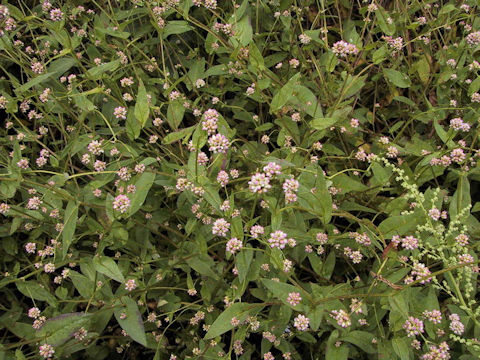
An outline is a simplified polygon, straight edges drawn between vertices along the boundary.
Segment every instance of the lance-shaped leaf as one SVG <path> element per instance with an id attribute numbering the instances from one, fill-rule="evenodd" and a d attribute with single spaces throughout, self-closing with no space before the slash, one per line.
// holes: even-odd
<path id="1" fill-rule="evenodd" d="M 62 233 L 63 244 L 63 258 L 65 258 L 67 254 L 69 248 L 72 242 L 76 227 L 78 215 L 78 205 L 73 201 L 69 201 L 66 208 L 65 213 L 64 219 L 65 219 L 64 225 Z"/>
<path id="2" fill-rule="evenodd" d="M 130 216 L 137 212 L 143 204 L 154 181 L 156 174 L 149 172 L 144 172 L 135 183 L 136 189 L 135 193 L 132 195 L 131 202 L 131 206 L 130 210 L 129 215 Z"/>
<path id="3" fill-rule="evenodd" d="M 55 298 L 48 290 L 41 286 L 38 282 L 34 281 L 16 281 L 16 285 L 19 291 L 26 296 L 33 299 L 43 301 L 47 301 L 51 305 L 55 307 L 58 305 Z"/>
<path id="4" fill-rule="evenodd" d="M 234 328 L 234 327 L 231 323 L 232 318 L 236 317 L 235 318 L 241 322 L 245 320 L 249 314 L 255 310 L 260 311 L 263 306 L 257 304 L 239 303 L 235 303 L 230 306 L 224 311 L 223 311 L 210 327 L 210 328 L 206 335 L 205 334 L 205 339 L 211 339 L 221 335 L 230 330 Z"/>
<path id="5" fill-rule="evenodd" d="M 121 305 L 116 308 L 114 312 L 115 317 L 122 329 L 125 330 L 130 337 L 137 342 L 145 346 L 147 343 L 145 331 L 143 322 L 142 317 L 139 310 L 136 302 L 132 299 L 127 296 L 123 296 L 121 299 L 117 300 L 116 305 Z"/>
<path id="6" fill-rule="evenodd" d="M 95 270 L 121 283 L 125 283 L 125 279 L 118 266 L 113 259 L 106 256 L 97 256 L 93 258 L 93 265 Z"/>
<path id="7" fill-rule="evenodd" d="M 138 88 L 137 99 L 135 106 L 134 113 L 135 117 L 141 125 L 143 128 L 148 120 L 149 112 L 149 106 L 147 94 L 146 89 L 144 85 L 142 80 L 140 80 Z"/>
<path id="8" fill-rule="evenodd" d="M 47 343 L 55 346 L 59 346 L 74 337 L 75 332 L 79 330 L 82 327 L 86 327 L 90 319 L 90 315 L 82 312 L 78 312 L 72 313 L 63 314 L 53 318 L 48 319 L 44 325 L 36 332 L 35 336 L 44 339 Z"/>
<path id="9" fill-rule="evenodd" d="M 307 300 L 308 294 L 304 291 L 295 286 L 288 284 L 268 279 L 261 279 L 262 284 L 272 293 L 274 297 L 281 301 L 286 305 L 298 311 L 305 311 L 305 305 L 304 305 Z M 289 294 L 295 292 L 299 292 L 302 298 L 302 303 L 295 306 L 292 306 L 287 300 Z"/>

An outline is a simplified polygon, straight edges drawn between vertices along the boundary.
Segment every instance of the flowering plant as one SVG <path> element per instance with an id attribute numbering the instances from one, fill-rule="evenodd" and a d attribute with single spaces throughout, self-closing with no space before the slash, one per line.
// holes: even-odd
<path id="1" fill-rule="evenodd" d="M 263 359 L 378 359 L 469 360 L 480 358 L 480 309 L 478 305 L 479 171 L 478 123 L 480 119 L 480 9 L 477 1 L 403 1 L 285 0 L 279 1 L 227 0 L 6 0 L 0 7 L 0 116 L 5 119 L 0 130 L 0 225 L 1 247 L 0 305 L 1 357 L 7 359 Z"/>

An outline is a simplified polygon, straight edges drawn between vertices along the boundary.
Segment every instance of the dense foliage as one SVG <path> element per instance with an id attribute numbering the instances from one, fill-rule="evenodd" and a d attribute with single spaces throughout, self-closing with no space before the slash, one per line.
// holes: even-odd
<path id="1" fill-rule="evenodd" d="M 479 1 L 219 0 L 4 0 L 0 8 L 0 163 L 0 313 L 0 359 L 299 359 L 373 359 L 472 360 L 480 357 L 480 308 L 478 304 L 479 203 L 480 37 Z"/>

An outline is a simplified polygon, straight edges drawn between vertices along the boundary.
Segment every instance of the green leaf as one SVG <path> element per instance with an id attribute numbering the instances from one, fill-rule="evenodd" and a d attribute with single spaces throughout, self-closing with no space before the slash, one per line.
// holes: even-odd
<path id="1" fill-rule="evenodd" d="M 162 139 L 162 143 L 166 145 L 172 144 L 173 143 L 181 139 L 187 138 L 188 137 L 192 134 L 195 129 L 195 126 L 190 126 L 190 127 L 179 130 L 180 131 L 173 132 L 169 134 Z"/>
<path id="2" fill-rule="evenodd" d="M 0 182 L 0 194 L 5 197 L 8 198 L 12 198 L 15 194 L 18 188 L 20 188 L 20 181 L 2 181 L 4 182 Z"/>
<path id="3" fill-rule="evenodd" d="M 132 140 L 134 140 L 138 138 L 140 134 L 142 127 L 140 123 L 137 119 L 135 115 L 135 111 L 130 107 L 127 115 L 126 124 L 126 130 L 128 137 Z"/>
<path id="4" fill-rule="evenodd" d="M 222 201 L 218 193 L 218 190 L 212 186 L 208 185 L 204 187 L 205 192 L 203 196 L 204 198 L 213 208 L 218 210 L 220 208 Z"/>
<path id="5" fill-rule="evenodd" d="M 131 206 L 129 211 L 128 216 L 131 216 L 137 212 L 141 207 L 144 203 L 147 197 L 149 191 L 155 179 L 156 175 L 150 172 L 145 172 L 140 175 L 139 179 L 135 182 L 136 190 L 131 199 Z"/>
<path id="6" fill-rule="evenodd" d="M 166 39 L 169 35 L 178 34 L 182 34 L 189 31 L 193 29 L 193 27 L 189 25 L 187 21 L 179 20 L 171 20 L 173 21 L 168 21 L 167 24 L 163 30 L 163 34 L 162 35 L 163 39 Z"/>
<path id="7" fill-rule="evenodd" d="M 16 285 L 19 291 L 26 296 L 33 299 L 43 301 L 47 301 L 51 305 L 55 307 L 58 306 L 55 297 L 46 289 L 37 282 L 35 281 L 16 281 Z"/>
<path id="8" fill-rule="evenodd" d="M 249 44 L 252 40 L 253 35 L 253 31 L 251 23 L 250 16 L 245 16 L 241 18 L 241 20 L 236 23 L 235 38 L 239 41 L 241 45 L 245 46 Z"/>
<path id="9" fill-rule="evenodd" d="M 149 112 L 149 105 L 146 90 L 142 80 L 140 78 L 138 88 L 137 101 L 135 105 L 134 112 L 135 117 L 139 122 L 143 128 L 148 120 Z"/>
<path id="10" fill-rule="evenodd" d="M 309 115 L 313 117 L 320 117 L 324 115 L 322 111 L 321 106 L 317 100 L 317 99 L 313 92 L 308 88 L 304 86 L 300 85 L 296 85 L 294 88 L 294 97 L 290 99 L 290 102 L 298 109 L 305 112 Z"/>
<path id="11" fill-rule="evenodd" d="M 95 31 L 99 32 L 103 34 L 113 36 L 113 37 L 117 37 L 123 39 L 127 39 L 130 35 L 130 33 L 128 32 L 116 30 L 114 30 L 110 28 L 105 28 L 98 26 L 100 27 L 95 27 Z M 118 17 L 117 20 L 119 20 Z"/>
<path id="12" fill-rule="evenodd" d="M 212 269 L 214 268 L 215 264 L 212 258 L 205 254 L 198 254 L 186 260 L 187 264 L 194 270 L 200 274 L 206 276 L 211 277 L 217 280 L 220 278 Z"/>
<path id="13" fill-rule="evenodd" d="M 204 74 L 204 78 L 208 78 L 210 76 L 215 76 L 224 75 L 228 74 L 227 68 L 226 66 L 222 64 L 223 65 L 215 65 L 210 67 L 206 70 Z"/>
<path id="14" fill-rule="evenodd" d="M 204 338 L 205 340 L 212 339 L 223 334 L 228 331 L 234 328 L 234 327 L 231 323 L 233 316 L 241 322 L 242 322 L 246 319 L 250 312 L 257 308 L 259 312 L 262 307 L 254 304 L 242 303 L 234 303 L 225 309 L 218 317 L 210 327 L 207 333 Z"/>
<path id="15" fill-rule="evenodd" d="M 430 76 L 430 66 L 428 61 L 425 56 L 422 56 L 421 59 L 416 62 L 413 66 L 414 68 L 417 72 L 421 81 L 424 85 L 427 84 Z"/>
<path id="16" fill-rule="evenodd" d="M 115 60 L 110 62 L 96 66 L 91 68 L 85 73 L 87 77 L 91 79 L 92 80 L 96 80 L 100 79 L 105 72 L 113 71 L 117 69 L 118 68 L 120 64 L 120 60 Z"/>
<path id="17" fill-rule="evenodd" d="M 70 246 L 73 241 L 73 237 L 75 232 L 78 216 L 78 206 L 75 201 L 72 200 L 68 202 L 64 217 L 64 226 L 62 232 L 62 238 L 63 242 L 62 246 L 63 254 L 63 259 L 67 256 L 68 250 Z"/>
<path id="18" fill-rule="evenodd" d="M 340 188 L 342 192 L 343 193 L 347 193 L 352 191 L 356 191 L 360 192 L 368 190 L 368 189 L 369 188 L 359 181 L 352 178 L 345 174 L 341 174 L 339 175 L 334 177 L 332 180 L 336 187 Z"/>
<path id="19" fill-rule="evenodd" d="M 376 349 L 372 345 L 372 341 L 374 338 L 374 334 L 364 331 L 352 331 L 339 339 L 353 344 L 357 346 L 367 353 L 372 354 L 376 353 Z"/>
<path id="20" fill-rule="evenodd" d="M 320 275 L 323 264 L 323 263 L 320 257 L 316 254 L 312 252 L 307 255 L 308 258 L 313 270 L 318 274 Z"/>
<path id="21" fill-rule="evenodd" d="M 480 89 L 480 77 L 477 77 L 475 80 L 470 83 L 468 90 L 468 96 L 470 96 L 474 93 L 479 91 L 478 90 Z"/>
<path id="22" fill-rule="evenodd" d="M 334 71 L 335 68 L 339 61 L 337 56 L 330 50 L 329 50 L 325 52 L 325 53 L 321 55 L 320 60 L 320 64 L 326 68 L 326 71 L 330 73 Z"/>
<path id="23" fill-rule="evenodd" d="M 346 79 L 344 88 L 342 96 L 342 100 L 354 95 L 362 89 L 365 84 L 365 79 L 366 79 L 368 75 L 360 76 L 353 76 L 349 74 Z"/>
<path id="24" fill-rule="evenodd" d="M 374 162 L 373 164 L 372 162 L 372 168 L 374 176 L 375 179 L 379 181 L 380 184 L 385 184 L 389 179 L 391 175 L 391 171 L 389 171 L 378 163 Z"/>
<path id="25" fill-rule="evenodd" d="M 91 280 L 85 276 L 73 270 L 70 270 L 69 275 L 69 277 L 72 282 L 74 286 L 82 297 L 89 300 L 92 297 L 94 289 L 96 285 L 94 281 Z"/>
<path id="26" fill-rule="evenodd" d="M 402 102 L 412 107 L 416 108 L 417 106 L 417 104 L 410 99 L 403 96 L 396 96 L 392 99 L 396 101 Z M 392 129 L 393 127 L 390 130 L 392 134 L 394 130 Z M 402 122 L 398 122 L 402 125 L 404 123 Z"/>
<path id="27" fill-rule="evenodd" d="M 243 249 L 236 257 L 236 264 L 237 266 L 239 279 L 242 284 L 245 280 L 249 271 L 250 271 L 250 267 L 253 257 L 253 250 L 249 249 Z"/>
<path id="28" fill-rule="evenodd" d="M 170 103 L 167 110 L 167 121 L 169 125 L 170 125 L 172 129 L 177 130 L 179 126 L 183 119 L 185 111 L 185 108 L 182 103 L 178 100 L 177 100 Z"/>
<path id="29" fill-rule="evenodd" d="M 346 345 L 342 345 L 338 347 L 333 344 L 331 344 L 331 345 L 327 347 L 326 356 L 325 355 L 325 360 L 347 360 L 348 358 L 349 353 L 349 349 Z"/>
<path id="30" fill-rule="evenodd" d="M 441 10 L 439 11 L 438 16 L 446 14 L 453 11 L 457 8 L 455 5 L 451 4 L 445 4 L 447 5 L 443 6 Z"/>
<path id="31" fill-rule="evenodd" d="M 309 311 L 306 315 L 310 320 L 310 327 L 313 331 L 317 331 L 321 323 L 324 311 L 324 307 L 320 305 L 316 305 L 314 309 Z"/>
<path id="32" fill-rule="evenodd" d="M 440 124 L 439 124 L 437 119 L 434 119 L 434 127 L 437 134 L 440 139 L 450 147 L 454 147 L 454 144 L 452 140 L 450 138 L 450 141 L 447 133 Z"/>
<path id="33" fill-rule="evenodd" d="M 123 275 L 115 261 L 109 257 L 105 256 L 95 256 L 92 261 L 94 266 L 95 270 L 117 281 L 117 282 L 124 283 L 125 279 Z"/>
<path id="34" fill-rule="evenodd" d="M 26 83 L 21 86 L 16 88 L 14 92 L 20 93 L 26 91 L 34 86 L 38 85 L 53 76 L 58 76 L 62 74 L 73 66 L 76 62 L 76 60 L 72 58 L 62 58 L 56 60 L 51 63 L 47 70 L 47 73 L 39 75 L 35 77 Z"/>
<path id="35" fill-rule="evenodd" d="M 321 274 L 324 278 L 329 279 L 332 275 L 335 267 L 336 259 L 335 252 L 331 251 L 327 257 L 327 258 L 324 263 L 322 269 L 322 274 Z"/>
<path id="36" fill-rule="evenodd" d="M 303 311 L 305 308 L 305 304 L 304 306 L 305 298 L 309 296 L 305 291 L 292 285 L 268 279 L 263 279 L 259 279 L 263 285 L 271 292 L 274 297 L 281 301 L 286 305 L 293 309 L 299 311 Z M 294 306 L 287 302 L 288 295 L 293 292 L 297 292 L 300 293 L 303 300 L 303 302 L 298 305 Z"/>
<path id="37" fill-rule="evenodd" d="M 48 73 L 52 73 L 56 76 L 57 76 L 61 75 L 67 71 L 77 63 L 77 60 L 73 58 L 67 57 L 62 57 L 51 62 L 48 67 Z"/>
<path id="38" fill-rule="evenodd" d="M 309 210 L 313 214 L 319 217 L 325 225 L 329 223 L 331 219 L 332 207 L 332 200 L 331 195 L 328 190 L 326 182 L 321 168 L 317 166 L 308 166 L 306 170 L 311 170 L 312 172 L 303 172 L 298 179 L 301 185 L 298 191 L 298 199 L 299 205 Z M 311 190 L 313 188 L 317 189 L 313 194 Z"/>
<path id="39" fill-rule="evenodd" d="M 388 21 L 389 17 L 387 12 L 386 12 L 384 8 L 378 5 L 378 9 L 375 12 L 377 21 L 380 28 L 385 34 L 390 36 L 394 34 L 395 32 L 395 24 Z"/>
<path id="40" fill-rule="evenodd" d="M 392 345 L 395 352 L 400 358 L 402 360 L 409 360 L 410 358 L 410 352 L 411 352 L 408 338 L 400 338 L 396 337 L 392 339 Z"/>
<path id="41" fill-rule="evenodd" d="M 288 101 L 290 97 L 292 97 L 296 83 L 299 81 L 301 75 L 300 71 L 290 78 L 290 79 L 274 96 L 270 104 L 270 113 L 273 113 L 281 109 Z"/>
<path id="42" fill-rule="evenodd" d="M 114 313 L 116 319 L 122 329 L 126 331 L 128 335 L 135 341 L 139 343 L 144 346 L 147 346 L 147 341 L 143 322 L 142 317 L 136 302 L 128 296 L 122 296 L 121 299 L 117 300 L 115 304 L 120 306 L 116 307 Z M 122 314 L 126 314 L 126 318 L 122 318 Z"/>
<path id="43" fill-rule="evenodd" d="M 372 59 L 374 64 L 379 64 L 388 58 L 388 49 L 386 45 L 382 45 L 381 47 L 374 51 L 372 55 Z"/>
<path id="44" fill-rule="evenodd" d="M 411 86 L 412 84 L 407 74 L 404 74 L 399 71 L 391 69 L 383 69 L 383 73 L 392 84 L 400 88 L 407 88 Z"/>
<path id="45" fill-rule="evenodd" d="M 391 83 L 398 87 L 403 88 L 407 88 L 411 86 L 411 81 L 408 75 L 402 73 L 396 70 L 392 69 L 385 69 L 383 70 L 384 74 Z"/>
<path id="46" fill-rule="evenodd" d="M 280 128 L 293 138 L 296 143 L 300 143 L 300 133 L 299 129 L 298 124 L 287 117 L 281 117 L 281 118 L 274 120 L 275 124 L 279 125 Z"/>
<path id="47" fill-rule="evenodd" d="M 205 71 L 205 67 L 206 63 L 204 58 L 200 58 L 193 63 L 185 77 L 185 83 L 189 90 L 190 90 L 195 86 L 195 82 L 199 79 L 203 79 L 204 77 Z"/>
<path id="48" fill-rule="evenodd" d="M 479 212 L 480 210 L 480 202 L 476 202 L 472 209 L 471 210 L 472 214 L 474 212 Z"/>
<path id="49" fill-rule="evenodd" d="M 410 232 L 415 230 L 420 220 L 418 214 L 414 213 L 413 214 L 401 215 L 396 216 L 392 216 L 382 221 L 378 227 L 378 229 L 383 235 L 386 238 L 392 237 L 394 235 L 404 236 Z"/>
<path id="50" fill-rule="evenodd" d="M 264 132 L 271 129 L 273 126 L 274 128 L 274 124 L 269 122 L 270 123 L 265 123 L 255 128 L 255 131 L 260 132 Z"/>
<path id="51" fill-rule="evenodd" d="M 332 211 L 332 197 L 328 189 L 325 178 L 322 170 L 317 171 L 316 183 L 317 187 L 317 191 L 315 195 L 319 200 L 319 206 L 322 217 L 321 219 L 324 225 L 330 223 Z"/>
<path id="52" fill-rule="evenodd" d="M 458 181 L 457 188 L 451 200 L 449 208 L 449 213 L 450 219 L 454 220 L 457 215 L 468 206 L 472 205 L 471 204 L 470 183 L 465 175 L 460 175 Z"/>
<path id="53" fill-rule="evenodd" d="M 15 356 L 16 360 L 27 360 L 27 359 L 23 353 L 20 349 L 16 349 L 15 352 Z"/>
<path id="54" fill-rule="evenodd" d="M 264 70 L 265 68 L 265 61 L 260 51 L 256 45 L 255 42 L 251 42 L 250 46 L 249 47 L 249 60 L 253 67 L 259 70 Z"/>
<path id="55" fill-rule="evenodd" d="M 238 9 L 234 12 L 231 17 L 231 21 L 235 20 L 236 19 L 241 19 L 249 7 L 249 2 L 248 0 L 244 0 Z"/>
<path id="56" fill-rule="evenodd" d="M 40 338 L 47 343 L 56 346 L 62 345 L 74 336 L 74 333 L 82 327 L 86 327 L 90 319 L 90 315 L 82 312 L 77 312 L 75 313 L 70 313 L 62 314 L 56 317 L 48 319 L 45 323 L 36 333 L 36 337 Z"/>
<path id="57" fill-rule="evenodd" d="M 337 123 L 340 119 L 335 117 L 320 117 L 322 118 L 318 118 L 311 120 L 310 125 L 313 128 L 317 130 L 324 130 L 331 127 L 332 126 Z"/>
<path id="58" fill-rule="evenodd" d="M 15 89 L 16 93 L 21 93 L 29 89 L 34 86 L 39 84 L 43 82 L 52 76 L 56 74 L 53 73 L 45 73 L 34 78 L 21 86 Z"/>
<path id="59" fill-rule="evenodd" d="M 90 101 L 84 93 L 79 93 L 75 90 L 72 91 L 73 95 L 74 96 L 72 96 L 76 106 L 77 106 L 82 110 L 86 112 L 89 112 L 94 110 L 95 109 L 95 105 Z"/>

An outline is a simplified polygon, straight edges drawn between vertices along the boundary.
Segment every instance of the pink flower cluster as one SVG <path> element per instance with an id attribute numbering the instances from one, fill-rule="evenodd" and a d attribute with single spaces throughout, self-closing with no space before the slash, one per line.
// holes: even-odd
<path id="1" fill-rule="evenodd" d="M 226 235 L 230 228 L 230 223 L 229 223 L 223 218 L 219 218 L 221 219 L 217 219 L 213 224 L 212 229 L 212 234 L 215 235 L 222 236 L 226 236 Z"/>
<path id="2" fill-rule="evenodd" d="M 463 324 L 460 320 L 460 318 L 458 314 L 457 314 L 454 313 L 449 316 L 449 320 L 451 321 L 449 327 L 452 332 L 457 335 L 462 335 L 464 331 L 464 326 Z"/>
<path id="3" fill-rule="evenodd" d="M 353 251 L 350 247 L 345 247 L 344 250 L 344 254 L 350 258 L 354 264 L 360 263 L 363 257 L 362 253 L 358 250 Z"/>
<path id="4" fill-rule="evenodd" d="M 430 277 L 423 279 L 421 278 L 423 278 L 431 274 L 430 270 L 428 268 L 425 264 L 419 262 L 415 262 L 413 266 L 413 268 L 410 274 L 410 276 L 406 277 L 404 281 L 407 284 L 416 281 L 422 279 L 420 282 L 422 285 L 431 281 Z M 413 276 L 416 276 L 416 279 L 414 280 Z"/>
<path id="5" fill-rule="evenodd" d="M 202 123 L 202 130 L 203 130 L 207 131 L 208 135 L 211 135 L 215 133 L 217 129 L 218 125 L 217 126 L 218 119 L 220 115 L 215 109 L 209 109 L 204 112 L 203 116 L 204 120 Z"/>
<path id="6" fill-rule="evenodd" d="M 464 122 L 462 118 L 454 118 L 450 120 L 450 127 L 458 131 L 468 132 L 470 130 L 470 126 L 469 124 Z"/>
<path id="7" fill-rule="evenodd" d="M 127 195 L 120 194 L 114 199 L 113 204 L 113 209 L 120 212 L 121 214 L 126 213 L 130 206 L 131 206 L 131 202 Z"/>
<path id="8" fill-rule="evenodd" d="M 270 184 L 270 180 L 271 178 L 264 173 L 260 173 L 258 172 L 253 175 L 252 175 L 251 179 L 248 183 L 250 191 L 254 193 L 259 193 L 259 194 L 267 192 L 272 186 Z"/>
<path id="9" fill-rule="evenodd" d="M 46 343 L 40 346 L 39 347 L 39 354 L 45 359 L 53 357 L 55 351 L 52 345 Z"/>
<path id="10" fill-rule="evenodd" d="M 405 236 L 401 241 L 401 246 L 407 250 L 413 250 L 417 248 L 418 248 L 419 242 L 418 244 L 418 239 L 412 236 Z"/>
<path id="11" fill-rule="evenodd" d="M 223 170 L 221 170 L 217 175 L 217 182 L 223 187 L 224 187 L 228 184 L 229 180 L 229 176 L 227 172 Z"/>
<path id="12" fill-rule="evenodd" d="M 216 134 L 211 136 L 208 140 L 209 147 L 209 151 L 213 152 L 214 153 L 225 153 L 229 150 L 230 143 L 227 137 L 221 134 Z"/>
<path id="13" fill-rule="evenodd" d="M 263 173 L 258 172 L 252 175 L 251 179 L 248 183 L 250 191 L 254 193 L 259 193 L 259 194 L 267 192 L 271 187 L 270 180 L 276 175 L 281 174 L 281 166 L 273 162 L 269 162 L 266 166 L 263 167 Z"/>
<path id="14" fill-rule="evenodd" d="M 289 293 L 287 298 L 286 300 L 291 306 L 295 306 L 299 304 L 301 302 L 302 298 L 301 299 L 300 293 L 296 292 L 293 292 Z"/>
<path id="15" fill-rule="evenodd" d="M 294 247 L 296 245 L 296 241 L 292 238 L 287 239 L 287 234 L 280 230 L 278 230 L 270 234 L 270 238 L 268 240 L 269 243 L 271 248 L 275 248 L 282 249 L 288 244 L 290 247 Z"/>
<path id="16" fill-rule="evenodd" d="M 351 324 L 351 320 L 349 315 L 345 310 L 341 309 L 339 310 L 335 310 L 331 311 L 330 316 L 337 321 L 337 324 L 342 327 L 345 328 L 349 327 Z"/>
<path id="17" fill-rule="evenodd" d="M 357 243 L 366 246 L 370 246 L 371 244 L 371 240 L 367 234 L 368 233 L 364 232 L 361 234 L 357 232 L 351 232 L 349 235 L 354 238 Z"/>
<path id="18" fill-rule="evenodd" d="M 328 240 L 328 236 L 327 234 L 323 232 L 320 232 L 316 234 L 316 240 L 322 245 L 326 244 Z"/>
<path id="19" fill-rule="evenodd" d="M 451 357 L 449 353 L 449 348 L 448 344 L 444 341 L 437 346 L 433 345 L 430 345 L 429 348 L 430 351 L 422 356 L 421 359 L 424 360 L 449 360 Z"/>
<path id="20" fill-rule="evenodd" d="M 301 314 L 298 315 L 298 316 L 294 318 L 294 326 L 297 330 L 301 331 L 305 331 L 308 329 L 310 320 L 309 319 L 309 318 Z"/>
<path id="21" fill-rule="evenodd" d="M 480 44 L 480 31 L 469 33 L 465 39 L 467 43 L 468 44 L 473 47 L 474 46 L 478 46 L 476 45 Z"/>
<path id="22" fill-rule="evenodd" d="M 258 238 L 259 236 L 264 234 L 264 227 L 260 225 L 255 225 L 251 227 L 250 232 L 251 236 L 254 238 Z"/>
<path id="23" fill-rule="evenodd" d="M 332 49 L 332 51 L 336 56 L 341 57 L 346 57 L 349 55 L 353 55 L 357 54 L 359 50 L 358 49 L 355 44 L 351 44 L 342 40 L 333 44 Z"/>
<path id="24" fill-rule="evenodd" d="M 239 251 L 243 248 L 243 244 L 242 241 L 236 238 L 232 238 L 227 242 L 226 247 L 226 251 L 232 254 L 234 254 L 238 251 Z"/>
<path id="25" fill-rule="evenodd" d="M 135 279 L 130 279 L 126 281 L 125 285 L 125 289 L 129 291 L 130 291 L 134 290 L 137 286 Z"/>
<path id="26" fill-rule="evenodd" d="M 428 320 L 435 324 L 440 324 L 442 320 L 442 315 L 440 311 L 435 309 L 430 311 L 425 310 L 422 315 Z"/>
<path id="27" fill-rule="evenodd" d="M 409 337 L 413 337 L 420 334 L 424 332 L 424 326 L 423 322 L 420 319 L 410 316 L 409 317 L 405 322 L 403 326 L 403 327 L 407 333 L 408 338 Z"/>
<path id="28" fill-rule="evenodd" d="M 293 178 L 289 179 L 286 179 L 284 183 L 283 184 L 283 188 L 285 195 L 285 202 L 287 203 L 291 203 L 296 202 L 297 198 L 296 192 L 297 192 L 299 188 L 299 184 L 298 180 L 297 180 Z"/>
<path id="29" fill-rule="evenodd" d="M 386 41 L 389 46 L 394 49 L 395 52 L 397 52 L 401 50 L 403 46 L 403 38 L 401 37 L 393 38 L 390 36 L 383 36 L 382 38 Z"/>
<path id="30" fill-rule="evenodd" d="M 458 164 L 462 163 L 466 158 L 466 154 L 465 154 L 463 149 L 461 148 L 456 148 L 451 151 L 449 155 L 444 155 L 440 158 L 432 158 L 430 161 L 430 165 L 434 166 L 436 165 L 445 167 L 449 166 L 452 162 L 454 162 Z"/>

